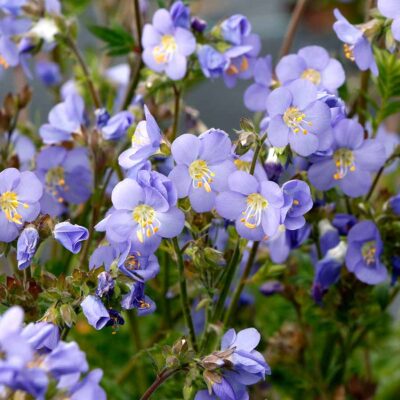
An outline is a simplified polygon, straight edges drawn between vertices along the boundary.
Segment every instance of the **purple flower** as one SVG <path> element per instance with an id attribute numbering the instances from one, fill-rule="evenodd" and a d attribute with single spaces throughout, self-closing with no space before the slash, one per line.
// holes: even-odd
<path id="1" fill-rule="evenodd" d="M 37 156 L 36 163 L 37 168 L 35 172 L 43 184 L 45 189 L 41 204 L 42 212 L 47 213 L 52 216 L 60 216 L 65 210 L 65 203 L 78 204 L 87 201 L 91 194 L 93 187 L 93 176 L 86 148 L 81 147 L 69 150 L 63 147 L 55 146 L 44 148 Z"/>
<path id="2" fill-rule="evenodd" d="M 244 102 L 246 107 L 250 110 L 255 112 L 260 111 L 265 111 L 267 107 L 267 99 L 270 92 L 270 87 L 272 83 L 272 77 L 273 71 L 272 62 L 272 58 L 269 54 L 263 58 L 258 58 L 254 66 L 253 74 L 255 83 L 248 87 L 244 94 Z"/>
<path id="3" fill-rule="evenodd" d="M 71 387 L 69 391 L 71 400 L 79 400 L 83 399 L 88 400 L 106 400 L 106 394 L 104 390 L 100 387 L 99 383 L 103 375 L 103 371 L 99 369 L 95 369 L 88 374 L 80 381 L 78 383 Z"/>
<path id="4" fill-rule="evenodd" d="M 112 262 L 119 256 L 119 252 L 114 246 L 110 245 L 101 245 L 95 249 L 90 258 L 89 263 L 89 269 L 99 268 L 103 266 L 109 272 Z"/>
<path id="5" fill-rule="evenodd" d="M 400 41 L 400 4 L 398 0 L 378 0 L 378 8 L 382 15 L 389 19 L 393 19 L 391 27 L 393 36 L 395 40 Z"/>
<path id="6" fill-rule="evenodd" d="M 124 252 L 120 256 L 118 262 L 119 270 L 125 275 L 129 277 L 134 280 L 145 282 L 156 277 L 160 270 L 160 265 L 159 265 L 157 257 L 153 254 L 149 256 L 145 256 L 141 255 L 129 244 Z"/>
<path id="7" fill-rule="evenodd" d="M 302 228 L 306 223 L 303 215 L 311 209 L 313 205 L 310 188 L 305 182 L 298 180 L 291 180 L 282 185 L 282 189 L 284 197 L 284 204 L 281 213 L 282 222 L 288 230 L 294 230 Z"/>
<path id="8" fill-rule="evenodd" d="M 210 45 L 204 45 L 199 48 L 197 53 L 201 69 L 205 77 L 213 79 L 221 77 L 230 64 L 230 60 L 225 54 L 218 51 Z"/>
<path id="9" fill-rule="evenodd" d="M 175 27 L 179 27 L 187 29 L 190 29 L 190 8 L 183 3 L 182 1 L 175 1 L 172 5 L 170 9 L 170 13 L 173 23 Z"/>
<path id="10" fill-rule="evenodd" d="M 191 20 L 191 26 L 192 30 L 196 32 L 203 33 L 207 27 L 207 22 L 204 20 L 196 16 L 194 16 Z"/>
<path id="11" fill-rule="evenodd" d="M 44 354 L 52 351 L 58 345 L 60 338 L 59 330 L 57 326 L 51 323 L 43 322 L 38 322 L 26 325 L 21 333 L 21 336 L 26 339 L 31 346 L 37 351 L 39 351 Z"/>
<path id="12" fill-rule="evenodd" d="M 236 85 L 237 79 L 248 79 L 252 77 L 257 57 L 261 49 L 261 41 L 259 36 L 255 34 L 251 34 L 243 39 L 242 45 L 238 46 L 234 46 L 225 51 L 224 55 L 230 60 L 228 68 L 224 70 L 223 77 L 225 83 L 228 88 L 232 88 Z"/>
<path id="13" fill-rule="evenodd" d="M 234 45 L 239 45 L 243 44 L 243 41 L 245 37 L 249 36 L 252 28 L 250 23 L 246 17 L 240 14 L 236 14 L 223 21 L 221 25 L 221 33 L 224 39 Z"/>
<path id="14" fill-rule="evenodd" d="M 129 127 L 133 124 L 134 120 L 134 116 L 130 112 L 126 111 L 123 111 L 116 114 L 108 120 L 106 124 L 101 127 L 101 132 L 105 140 L 118 140 L 125 135 Z"/>
<path id="15" fill-rule="evenodd" d="M 379 142 L 381 142 L 384 147 L 385 151 L 386 159 L 390 158 L 394 153 L 400 144 L 400 136 L 396 132 L 388 131 L 383 123 L 378 128 L 375 139 Z M 388 174 L 394 172 L 398 167 L 400 163 L 398 159 L 395 159 L 389 166 L 384 169 L 384 174 Z"/>
<path id="16" fill-rule="evenodd" d="M 7 69 L 10 67 L 16 67 L 19 63 L 20 60 L 19 55 L 18 47 L 9 37 L 0 35 L 0 69 Z"/>
<path id="17" fill-rule="evenodd" d="M 96 290 L 96 295 L 99 297 L 108 296 L 112 295 L 115 286 L 115 282 L 112 276 L 109 272 L 105 271 L 102 271 L 98 276 L 98 284 Z"/>
<path id="18" fill-rule="evenodd" d="M 309 224 L 305 224 L 302 228 L 295 230 L 290 230 L 286 229 L 284 225 L 280 225 L 280 226 L 276 235 L 270 239 L 267 243 L 269 249 L 271 260 L 275 263 L 282 263 L 286 261 L 290 253 L 290 251 L 299 247 L 307 240 L 311 232 L 311 228 Z"/>
<path id="19" fill-rule="evenodd" d="M 210 129 L 202 134 L 198 137 L 191 134 L 185 134 L 178 137 L 172 144 L 171 151 L 176 164 L 175 168 L 171 172 L 169 176 L 176 186 L 179 198 L 183 198 L 189 196 L 192 208 L 197 212 L 203 212 L 210 211 L 214 206 L 217 193 L 227 189 L 227 177 L 236 169 L 233 162 L 231 152 L 232 144 L 227 134 L 223 131 L 215 129 Z"/>
<path id="20" fill-rule="evenodd" d="M 138 173 L 137 181 L 128 178 L 117 184 L 112 193 L 112 201 L 115 209 L 109 216 L 106 222 L 106 229 L 107 237 L 112 241 L 119 243 L 132 242 L 133 247 L 143 255 L 152 254 L 160 244 L 162 238 L 174 238 L 182 231 L 185 219 L 183 212 L 176 207 L 177 195 L 174 185 L 168 178 L 154 171 L 150 172 L 143 170 Z"/>
<path id="21" fill-rule="evenodd" d="M 19 14 L 21 12 L 21 8 L 26 4 L 27 0 L 0 0 L 0 9 L 5 12 L 11 14 L 15 16 Z"/>
<path id="22" fill-rule="evenodd" d="M 60 15 L 61 13 L 61 5 L 60 0 L 45 0 L 45 9 L 47 13 L 51 14 Z"/>
<path id="23" fill-rule="evenodd" d="M 391 209 L 394 214 L 399 216 L 400 214 L 400 194 L 397 194 L 397 195 L 390 198 L 389 200 L 389 204 Z"/>
<path id="24" fill-rule="evenodd" d="M 229 190 L 219 194 L 216 200 L 216 208 L 219 214 L 223 217 L 230 220 L 235 220 L 235 224 L 239 235 L 250 240 L 254 240 L 258 241 L 263 240 L 266 236 L 271 237 L 277 232 L 280 222 L 280 215 L 284 202 L 283 192 L 276 183 L 265 180 L 259 182 L 254 176 L 242 171 L 236 171 L 229 176 L 228 181 Z"/>
<path id="25" fill-rule="evenodd" d="M 159 149 L 162 138 L 160 128 L 146 106 L 144 106 L 144 111 L 146 120 L 138 123 L 134 134 L 132 137 L 132 143 L 131 147 L 120 154 L 118 161 L 122 168 L 128 169 L 136 167 L 145 161 Z"/>
<path id="26" fill-rule="evenodd" d="M 51 353 L 46 356 L 44 363 L 48 371 L 57 379 L 64 375 L 86 372 L 88 369 L 85 353 L 79 349 L 79 347 L 76 342 L 70 342 L 68 343 L 60 341 L 57 346 Z"/>
<path id="27" fill-rule="evenodd" d="M 299 50 L 297 54 L 291 54 L 283 57 L 276 66 L 276 72 L 278 80 L 284 85 L 298 79 L 304 79 L 309 81 L 315 85 L 319 90 L 325 90 L 332 93 L 336 91 L 345 81 L 345 73 L 343 67 L 337 60 L 330 58 L 328 53 L 323 47 L 317 46 L 308 46 Z"/>
<path id="28" fill-rule="evenodd" d="M 58 64 L 52 62 L 46 61 L 38 61 L 36 64 L 36 74 L 45 86 L 50 87 L 56 86 L 60 84 L 62 79 L 60 69 Z"/>
<path id="29" fill-rule="evenodd" d="M 335 126 L 337 122 L 347 117 L 346 109 L 346 105 L 344 101 L 340 98 L 335 95 L 325 92 L 318 92 L 318 100 L 322 101 L 329 107 L 331 115 L 331 122 L 332 126 Z"/>
<path id="30" fill-rule="evenodd" d="M 40 199 L 43 193 L 43 189 L 42 185 L 36 176 L 30 171 L 21 172 L 14 168 L 8 168 L 0 172 L 0 242 L 12 242 L 18 235 L 20 230 L 23 226 L 24 222 L 33 222 L 40 213 Z"/>
<path id="31" fill-rule="evenodd" d="M 53 107 L 48 116 L 49 123 L 42 125 L 39 131 L 42 140 L 47 144 L 54 144 L 59 142 L 72 140 L 72 134 L 81 134 L 82 125 L 84 125 L 84 103 L 82 98 L 79 95 L 71 94 L 67 96 L 64 102 L 60 103 Z"/>
<path id="32" fill-rule="evenodd" d="M 271 296 L 277 293 L 282 293 L 284 290 L 284 286 L 281 282 L 277 281 L 266 281 L 260 288 L 260 292 L 265 296 Z"/>
<path id="33" fill-rule="evenodd" d="M 348 214 L 340 213 L 336 213 L 332 221 L 332 225 L 336 228 L 337 228 L 340 234 L 343 235 L 347 235 L 350 229 L 357 223 L 357 219 L 355 216 Z"/>
<path id="34" fill-rule="evenodd" d="M 248 328 L 236 333 L 234 329 L 228 330 L 224 335 L 221 342 L 221 351 L 233 350 L 230 361 L 233 365 L 232 377 L 236 377 L 239 382 L 244 385 L 249 385 L 254 384 L 261 380 L 265 380 L 265 374 L 270 375 L 271 371 L 262 354 L 255 350 L 261 338 L 260 333 L 254 328 Z"/>
<path id="35" fill-rule="evenodd" d="M 371 173 L 378 170 L 382 166 L 385 161 L 385 152 L 382 144 L 373 139 L 364 140 L 364 132 L 362 126 L 355 121 L 348 119 L 343 119 L 337 123 L 333 130 L 333 138 L 332 151 L 325 155 L 311 160 L 312 164 L 308 171 L 309 180 L 317 189 L 326 191 L 337 185 L 341 188 L 346 195 L 353 197 L 357 197 L 366 194 L 371 184 Z"/>
<path id="36" fill-rule="evenodd" d="M 317 100 L 317 89 L 311 82 L 304 80 L 297 80 L 285 86 L 276 89 L 268 96 L 267 103 L 267 110 L 271 120 L 267 130 L 268 134 L 268 138 L 272 145 L 276 147 L 284 147 L 288 144 L 297 153 L 302 156 L 307 156 L 319 150 L 326 150 L 331 145 L 331 116 L 328 106 L 323 102 Z"/>
<path id="37" fill-rule="evenodd" d="M 17 247 L 17 252 L 18 268 L 21 270 L 25 269 L 30 266 L 33 257 L 36 251 L 39 239 L 39 235 L 37 231 L 34 227 L 26 227 L 18 238 Z"/>
<path id="38" fill-rule="evenodd" d="M 135 308 L 139 316 L 143 316 L 152 313 L 156 310 L 156 306 L 153 300 L 144 294 L 144 290 L 145 286 L 142 282 L 136 282 L 132 284 L 130 292 L 123 297 L 121 303 L 122 308 L 129 310 Z"/>
<path id="39" fill-rule="evenodd" d="M 54 232 L 54 238 L 58 241 L 68 250 L 75 254 L 79 253 L 82 246 L 82 242 L 89 238 L 89 233 L 87 228 L 78 225 L 74 225 L 68 222 L 62 222 L 55 225 Z"/>
<path id="40" fill-rule="evenodd" d="M 89 324 L 97 330 L 99 330 L 107 326 L 111 319 L 109 313 L 100 298 L 96 296 L 89 295 L 85 298 L 81 304 L 82 311 L 87 319 Z"/>
<path id="41" fill-rule="evenodd" d="M 328 288 L 339 280 L 341 268 L 345 258 L 347 246 L 344 242 L 340 242 L 338 245 L 328 250 L 324 258 L 320 260 L 316 263 L 314 280 L 312 290 L 312 296 L 317 303 L 321 303 L 322 299 Z"/>
<path id="42" fill-rule="evenodd" d="M 370 43 L 364 34 L 363 30 L 354 26 L 342 15 L 338 9 L 335 9 L 334 14 L 337 20 L 334 24 L 333 28 L 336 34 L 341 41 L 344 42 L 344 52 L 346 57 L 352 61 L 354 61 L 360 70 L 364 71 L 370 69 L 374 75 L 378 75 L 378 69 L 374 57 L 371 44 Z"/>
<path id="43" fill-rule="evenodd" d="M 388 273 L 386 267 L 382 263 L 380 259 L 383 251 L 383 245 L 378 228 L 372 221 L 361 221 L 350 229 L 348 236 L 348 247 L 346 257 L 346 265 L 349 271 L 354 273 L 359 280 L 367 284 L 374 285 L 384 282 L 388 278 Z"/>
<path id="44" fill-rule="evenodd" d="M 168 77 L 173 80 L 180 80 L 185 76 L 187 67 L 187 61 L 186 57 L 190 56 L 195 50 L 196 46 L 196 42 L 192 33 L 188 30 L 180 27 L 176 27 L 170 13 L 164 9 L 158 9 L 154 15 L 152 20 L 153 24 L 146 24 L 143 30 L 142 45 L 144 49 L 142 57 L 147 67 L 158 73 L 165 72 Z"/>

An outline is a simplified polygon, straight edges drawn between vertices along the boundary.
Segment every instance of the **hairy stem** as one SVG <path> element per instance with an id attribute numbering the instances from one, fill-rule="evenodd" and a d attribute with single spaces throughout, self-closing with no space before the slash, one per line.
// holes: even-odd
<path id="1" fill-rule="evenodd" d="M 146 391 L 139 400 L 145 400 L 149 399 L 156 390 L 169 378 L 173 375 L 178 372 L 183 368 L 181 367 L 173 369 L 165 369 L 158 375 L 153 383 Z"/>
<path id="2" fill-rule="evenodd" d="M 172 240 L 176 256 L 178 267 L 181 304 L 184 317 L 186 325 L 189 331 L 190 340 L 193 348 L 197 353 L 198 349 L 194 327 L 190 311 L 190 307 L 189 302 L 187 291 L 186 280 L 184 274 L 184 264 L 181 250 L 179 246 L 177 238 L 176 237 Z"/>

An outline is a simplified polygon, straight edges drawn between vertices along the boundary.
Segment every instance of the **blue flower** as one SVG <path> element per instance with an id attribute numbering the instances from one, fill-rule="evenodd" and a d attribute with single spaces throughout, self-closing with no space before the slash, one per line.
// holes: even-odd
<path id="1" fill-rule="evenodd" d="M 227 134 L 223 131 L 214 129 L 210 129 L 202 134 L 198 137 L 191 134 L 185 134 L 180 136 L 173 142 L 171 150 L 176 165 L 169 175 L 170 178 L 174 183 L 177 189 L 179 198 L 189 197 L 193 209 L 197 212 L 203 212 L 210 211 L 214 206 L 217 193 L 227 189 L 227 177 L 236 169 L 233 162 L 231 150 L 232 144 Z"/>
<path id="2" fill-rule="evenodd" d="M 129 111 L 123 111 L 116 114 L 112 117 L 108 119 L 106 123 L 102 122 L 100 129 L 102 135 L 105 140 L 118 140 L 123 137 L 126 133 L 128 129 L 134 122 L 135 118 Z"/>
<path id="3" fill-rule="evenodd" d="M 390 198 L 389 200 L 389 204 L 392 211 L 395 215 L 399 216 L 400 214 L 400 194 L 397 194 L 397 195 Z"/>
<path id="4" fill-rule="evenodd" d="M 187 6 L 181 1 L 175 1 L 172 5 L 170 9 L 170 12 L 173 23 L 175 27 L 179 27 L 187 29 L 190 29 L 190 8 Z"/>
<path id="5" fill-rule="evenodd" d="M 219 194 L 216 200 L 216 209 L 221 216 L 227 219 L 235 221 L 236 229 L 240 236 L 250 240 L 255 240 L 259 241 L 272 236 L 277 232 L 280 223 L 281 213 L 281 209 L 284 204 L 284 197 L 281 188 L 275 183 L 267 180 L 259 181 L 253 176 L 243 171 L 236 171 L 229 176 L 228 181 L 229 189 Z"/>
<path id="6" fill-rule="evenodd" d="M 39 131 L 42 140 L 47 144 L 53 144 L 65 141 L 72 141 L 72 134 L 80 134 L 85 121 L 84 116 L 84 103 L 82 98 L 78 95 L 74 94 L 69 94 L 64 102 L 60 103 L 53 107 L 48 116 L 49 122 L 50 123 L 42 125 Z"/>
<path id="7" fill-rule="evenodd" d="M 388 278 L 388 273 L 386 267 L 381 261 L 381 257 L 383 250 L 383 245 L 379 231 L 375 224 L 371 221 L 361 221 L 351 228 L 348 234 L 348 248 L 346 256 L 346 265 L 349 271 L 354 273 L 359 280 L 367 284 L 374 285 L 384 282 Z"/>
<path id="8" fill-rule="evenodd" d="M 340 40 L 345 43 L 344 46 L 345 57 L 355 62 L 359 69 L 363 71 L 370 69 L 374 75 L 378 75 L 378 69 L 374 57 L 371 44 L 370 43 L 364 34 L 362 30 L 349 23 L 349 21 L 342 15 L 338 9 L 335 9 L 334 14 L 337 20 L 332 27 Z"/>
<path id="9" fill-rule="evenodd" d="M 302 228 L 305 224 L 304 214 L 311 210 L 313 203 L 309 186 L 304 181 L 296 180 L 292 180 L 283 184 L 282 189 L 284 197 L 284 204 L 282 210 L 282 222 L 288 230 L 294 230 Z"/>
<path id="10" fill-rule="evenodd" d="M 87 228 L 78 225 L 74 225 L 68 222 L 62 222 L 55 225 L 54 232 L 54 238 L 58 241 L 68 250 L 75 254 L 80 252 L 82 245 L 82 241 L 89 239 L 89 233 Z"/>
<path id="11" fill-rule="evenodd" d="M 213 47 L 209 45 L 202 45 L 199 49 L 197 53 L 201 69 L 205 77 L 213 79 L 221 77 L 230 64 L 230 60 L 225 54 L 218 51 Z"/>
<path id="12" fill-rule="evenodd" d="M 271 92 L 270 87 L 272 83 L 273 75 L 272 58 L 269 54 L 267 56 L 259 58 L 256 60 L 253 71 L 254 83 L 248 87 L 244 94 L 244 103 L 246 107 L 250 110 L 255 112 L 260 111 L 266 111 L 267 107 L 267 100 L 268 96 Z"/>
<path id="13" fill-rule="evenodd" d="M 400 41 L 400 11 L 399 2 L 396 0 L 378 0 L 378 9 L 381 13 L 385 17 L 393 20 L 391 26 L 392 33 L 395 40 Z"/>
<path id="14" fill-rule="evenodd" d="M 81 304 L 82 311 L 87 319 L 89 324 L 97 330 L 101 329 L 108 325 L 111 320 L 110 315 L 100 298 L 97 296 L 90 295 L 85 298 Z"/>
<path id="15" fill-rule="evenodd" d="M 40 212 L 40 200 L 43 193 L 43 189 L 42 185 L 36 176 L 31 171 L 20 172 L 14 168 L 8 168 L 0 172 L 0 241 L 9 243 L 14 240 L 18 235 L 20 230 L 23 226 L 24 222 L 31 222 L 35 220 Z"/>
<path id="16" fill-rule="evenodd" d="M 51 87 L 56 86 L 61 83 L 62 79 L 60 69 L 58 64 L 52 62 L 46 61 L 38 61 L 36 64 L 36 73 L 39 78 L 45 86 Z"/>
<path id="17" fill-rule="evenodd" d="M 310 158 L 312 164 L 308 171 L 309 180 L 317 189 L 326 191 L 337 185 L 342 189 L 345 194 L 352 197 L 357 197 L 367 193 L 371 184 L 371 174 L 379 169 L 385 161 L 385 151 L 383 145 L 375 139 L 370 139 L 364 140 L 364 131 L 362 126 L 354 120 L 346 119 L 342 119 L 337 123 L 333 129 L 333 143 L 331 147 L 331 151 L 314 158 Z"/>
<path id="18" fill-rule="evenodd" d="M 308 46 L 299 50 L 297 54 L 291 54 L 283 57 L 276 66 L 276 72 L 278 80 L 284 85 L 298 79 L 304 79 L 309 81 L 315 85 L 319 90 L 325 90 L 333 94 L 345 81 L 345 73 L 343 67 L 337 60 L 330 58 L 328 53 L 323 47 L 317 46 Z"/>
<path id="19" fill-rule="evenodd" d="M 302 156 L 307 156 L 319 150 L 325 150 L 329 148 L 332 142 L 331 127 L 331 115 L 328 106 L 322 101 L 318 100 L 318 95 L 316 87 L 309 81 L 300 79 L 293 82 L 284 87 L 277 88 L 268 96 L 267 103 L 267 110 L 271 119 L 267 129 L 268 134 L 268 138 L 272 145 L 280 148 L 290 144 L 291 149 Z"/>
<path id="20" fill-rule="evenodd" d="M 96 295 L 100 297 L 106 296 L 107 297 L 111 296 L 113 293 L 115 285 L 115 282 L 112 276 L 109 272 L 105 271 L 102 271 L 98 276 L 98 284 L 96 290 Z"/>
<path id="21" fill-rule="evenodd" d="M 146 106 L 144 106 L 144 111 L 146 119 L 145 121 L 140 121 L 137 126 L 135 132 L 132 137 L 132 142 L 131 147 L 120 154 L 118 161 L 122 168 L 128 169 L 136 167 L 143 164 L 152 155 L 159 150 L 162 137 L 160 128 Z"/>
<path id="22" fill-rule="evenodd" d="M 54 216 L 60 216 L 66 209 L 66 203 L 79 204 L 87 201 L 91 194 L 93 187 L 93 175 L 87 151 L 84 147 L 69 150 L 60 146 L 52 146 L 44 149 L 37 155 L 36 162 L 36 174 L 44 185 L 44 193 L 41 202 L 42 212 Z"/>
<path id="23" fill-rule="evenodd" d="M 140 282 L 136 282 L 132 284 L 130 292 L 123 297 L 121 303 L 122 308 L 129 310 L 132 309 L 137 309 L 138 316 L 143 316 L 152 313 L 156 310 L 156 305 L 153 300 L 144 294 L 144 290 L 145 288 L 144 283 Z"/>
<path id="24" fill-rule="evenodd" d="M 224 39 L 234 45 L 239 45 L 243 44 L 244 38 L 250 34 L 251 30 L 251 25 L 247 18 L 240 14 L 236 14 L 224 20 L 221 24 L 221 32 Z"/>
<path id="25" fill-rule="evenodd" d="M 196 46 L 196 41 L 193 35 L 190 31 L 179 26 L 175 26 L 171 13 L 164 9 L 158 9 L 153 17 L 152 24 L 145 24 L 143 29 L 142 44 L 144 50 L 142 56 L 143 60 L 147 67 L 158 73 L 165 72 L 168 77 L 173 80 L 180 80 L 185 76 L 187 68 L 187 57 L 191 55 L 195 50 Z"/>
<path id="26" fill-rule="evenodd" d="M 112 193 L 112 200 L 114 208 L 105 222 L 106 234 L 111 241 L 118 243 L 123 243 L 131 241 L 135 249 L 145 255 L 152 254 L 158 247 L 162 238 L 174 238 L 182 231 L 185 219 L 183 212 L 176 207 L 177 195 L 174 185 L 168 178 L 154 171 L 150 172 L 143 170 L 138 173 L 137 181 L 128 178 L 117 184 Z"/>
<path id="27" fill-rule="evenodd" d="M 26 227 L 23 231 L 19 237 L 17 243 L 17 254 L 18 268 L 21 270 L 25 269 L 30 266 L 33 257 L 36 251 L 39 239 L 39 235 L 37 231 L 34 227 Z"/>

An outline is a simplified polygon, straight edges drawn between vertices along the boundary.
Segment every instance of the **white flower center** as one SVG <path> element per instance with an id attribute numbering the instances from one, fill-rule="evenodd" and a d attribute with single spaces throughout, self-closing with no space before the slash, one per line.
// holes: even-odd
<path id="1" fill-rule="evenodd" d="M 351 150 L 342 148 L 336 151 L 333 156 L 335 163 L 336 168 L 336 172 L 333 176 L 334 179 L 337 180 L 343 179 L 349 172 L 354 172 L 356 168 L 354 164 L 354 156 Z"/>
<path id="2" fill-rule="evenodd" d="M 160 221 L 156 217 L 156 212 L 153 207 L 145 204 L 141 204 L 136 206 L 132 214 L 134 221 L 138 224 L 137 235 L 138 239 L 143 244 L 145 237 L 150 237 L 156 233 L 159 229 L 160 225 Z"/>
<path id="3" fill-rule="evenodd" d="M 163 64 L 169 62 L 178 48 L 175 38 L 171 35 L 164 35 L 161 39 L 160 45 L 156 46 L 153 50 L 153 56 L 155 60 L 158 64 Z"/>
<path id="4" fill-rule="evenodd" d="M 306 120 L 306 115 L 296 107 L 289 107 L 285 112 L 283 116 L 283 120 L 288 127 L 294 132 L 292 133 L 297 133 L 301 131 L 303 134 L 307 134 L 308 132 L 307 128 L 313 124 Z"/>
<path id="5" fill-rule="evenodd" d="M 8 191 L 3 193 L 0 197 L 0 208 L 4 213 L 8 221 L 21 225 L 22 223 L 22 217 L 17 211 L 18 206 L 21 205 L 25 208 L 29 208 L 28 204 L 20 202 L 16 193 Z"/>
<path id="6" fill-rule="evenodd" d="M 210 170 L 207 164 L 204 160 L 195 160 L 190 164 L 189 169 L 189 174 L 192 179 L 194 189 L 195 188 L 200 188 L 204 187 L 207 192 L 211 192 L 211 188 L 210 183 L 212 183 L 215 176 L 215 173 Z"/>
<path id="7" fill-rule="evenodd" d="M 262 213 L 264 209 L 268 207 L 268 202 L 261 194 L 257 193 L 253 193 L 248 195 L 246 200 L 247 206 L 244 212 L 242 213 L 244 217 L 240 221 L 248 228 L 253 229 L 259 226 L 261 222 L 262 218 Z"/>
<path id="8" fill-rule="evenodd" d="M 304 71 L 301 76 L 302 79 L 305 79 L 316 85 L 320 84 L 321 80 L 321 76 L 320 72 L 314 69 L 310 68 L 309 68 L 305 70 Z"/>

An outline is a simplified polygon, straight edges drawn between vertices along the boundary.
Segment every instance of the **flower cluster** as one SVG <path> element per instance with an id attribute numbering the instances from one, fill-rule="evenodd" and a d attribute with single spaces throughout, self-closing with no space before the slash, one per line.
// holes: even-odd
<path id="1" fill-rule="evenodd" d="M 60 339 L 58 329 L 54 324 L 43 322 L 33 323 L 23 326 L 24 313 L 20 307 L 12 307 L 0 317 L 0 348 L 3 355 L 1 363 L 2 369 L 2 375 L 0 379 L 0 394 L 6 398 L 17 392 L 22 392 L 38 399 L 45 399 L 47 391 L 51 385 L 55 385 L 59 395 L 75 400 L 84 398 L 90 400 L 106 398 L 104 390 L 98 385 L 102 377 L 102 371 L 98 369 L 90 371 L 84 354 L 75 342 L 66 343 Z"/>

